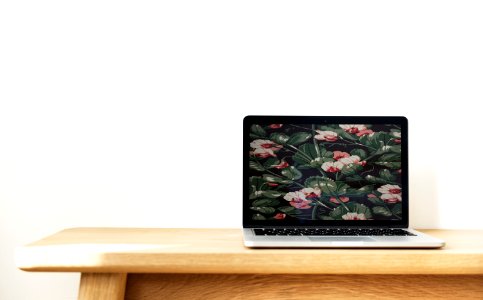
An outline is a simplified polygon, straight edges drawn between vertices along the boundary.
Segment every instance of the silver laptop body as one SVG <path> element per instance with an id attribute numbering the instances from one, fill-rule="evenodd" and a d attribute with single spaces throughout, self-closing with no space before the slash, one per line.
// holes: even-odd
<path id="1" fill-rule="evenodd" d="M 436 248 L 444 246 L 444 241 L 408 228 L 408 126 L 406 117 L 368 117 L 278 116 L 248 116 L 244 118 L 243 157 L 243 233 L 245 247 L 270 247 L 291 248 L 295 247 L 334 248 L 354 247 L 371 248 Z"/>

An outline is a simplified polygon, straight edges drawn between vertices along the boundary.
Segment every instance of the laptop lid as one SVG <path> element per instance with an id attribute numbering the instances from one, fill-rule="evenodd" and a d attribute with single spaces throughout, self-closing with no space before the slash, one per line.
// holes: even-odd
<path id="1" fill-rule="evenodd" d="M 407 118 L 401 117 L 270 116 L 246 116 L 243 121 L 243 226 L 247 228 L 260 227 L 308 227 L 312 226 L 329 227 L 408 227 L 408 145 Z"/>

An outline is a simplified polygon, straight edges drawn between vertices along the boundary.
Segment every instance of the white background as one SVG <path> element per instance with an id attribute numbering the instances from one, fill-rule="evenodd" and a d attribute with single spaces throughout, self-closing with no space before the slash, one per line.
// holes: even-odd
<path id="1" fill-rule="evenodd" d="M 15 269 L 14 248 L 65 228 L 77 226 L 182 227 L 241 227 L 241 151 L 242 117 L 248 114 L 322 115 L 406 115 L 410 123 L 410 223 L 417 228 L 452 228 L 483 229 L 481 181 L 482 177 L 483 123 L 479 103 L 483 97 L 483 5 L 481 1 L 202 1 L 14 1 L 0 2 L 0 299 L 76 299 L 78 280 L 77 274 L 24 273 Z"/>

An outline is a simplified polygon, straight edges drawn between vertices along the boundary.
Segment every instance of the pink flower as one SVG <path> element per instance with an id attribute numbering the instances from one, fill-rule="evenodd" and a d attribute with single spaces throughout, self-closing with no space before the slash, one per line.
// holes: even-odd
<path id="1" fill-rule="evenodd" d="M 280 128 L 284 125 L 282 124 L 271 124 L 270 123 L 269 128 L 276 129 Z"/>
<path id="2" fill-rule="evenodd" d="M 294 192 L 288 192 L 283 198 L 288 201 L 302 200 L 306 200 L 306 197 L 304 192 L 300 191 L 296 191 Z"/>
<path id="3" fill-rule="evenodd" d="M 401 192 L 401 188 L 397 185 L 386 184 L 377 189 L 377 191 L 378 191 L 382 194 L 380 198 L 385 202 L 388 203 L 395 203 L 400 202 L 402 201 Z"/>
<path id="4" fill-rule="evenodd" d="M 356 134 L 362 131 L 367 129 L 365 125 L 353 124 L 343 124 L 339 125 L 343 130 L 347 132 L 352 134 Z"/>
<path id="5" fill-rule="evenodd" d="M 332 142 L 337 140 L 338 135 L 336 132 L 330 131 L 326 131 L 316 130 L 316 131 L 318 134 L 313 137 L 318 140 L 319 140 Z"/>
<path id="6" fill-rule="evenodd" d="M 368 194 L 367 197 L 370 198 L 377 198 L 377 196 L 376 195 L 371 193 L 372 194 Z"/>
<path id="7" fill-rule="evenodd" d="M 316 198 L 320 196 L 321 192 L 321 190 L 317 188 L 303 188 L 300 192 L 304 193 L 305 197 L 308 198 Z"/>
<path id="8" fill-rule="evenodd" d="M 336 160 L 340 160 L 338 159 L 349 157 L 350 155 L 349 153 L 340 151 L 334 151 L 333 154 L 333 158 Z"/>
<path id="9" fill-rule="evenodd" d="M 400 194 L 401 192 L 401 188 L 397 185 L 385 184 L 376 190 L 383 194 Z"/>
<path id="10" fill-rule="evenodd" d="M 265 158 L 273 156 L 276 156 L 273 150 L 268 150 L 258 149 L 254 149 L 256 150 L 249 152 L 252 154 L 256 156 L 261 158 Z"/>
<path id="11" fill-rule="evenodd" d="M 306 199 L 306 193 L 310 192 L 311 191 L 306 191 L 304 192 L 305 189 L 303 189 L 299 191 L 291 192 L 287 193 L 284 197 L 285 200 L 290 201 L 290 205 L 296 208 L 302 209 L 306 209 L 311 208 L 310 203 L 312 203 L 312 201 Z"/>
<path id="12" fill-rule="evenodd" d="M 358 137 L 371 134 L 373 133 L 373 131 L 369 129 L 363 129 L 365 130 L 361 130 L 355 134 L 358 136 Z"/>
<path id="13" fill-rule="evenodd" d="M 394 203 L 401 202 L 402 200 L 401 195 L 399 194 L 382 194 L 380 198 L 384 201 L 384 202 L 393 204 Z"/>
<path id="14" fill-rule="evenodd" d="M 401 144 L 401 139 L 394 139 L 394 142 L 399 144 L 400 142 Z"/>
<path id="15" fill-rule="evenodd" d="M 338 161 L 334 162 L 327 162 L 323 163 L 321 167 L 324 171 L 332 173 L 339 172 L 344 166 L 344 164 L 342 162 Z"/>
<path id="16" fill-rule="evenodd" d="M 356 213 L 349 212 L 341 217 L 345 220 L 366 220 L 365 214 L 359 213 L 360 214 Z"/>
<path id="17" fill-rule="evenodd" d="M 349 201 L 350 200 L 349 197 L 341 196 L 340 195 L 339 200 L 345 203 Z M 340 204 L 335 197 L 330 197 L 329 201 L 336 204 Z"/>
<path id="18" fill-rule="evenodd" d="M 351 155 L 353 156 L 345 156 L 339 159 L 338 161 L 345 165 L 357 164 L 363 166 L 364 166 L 368 163 L 365 161 L 360 161 L 360 157 L 356 155 Z M 335 158 L 335 154 L 334 153 L 334 158 Z M 335 153 L 336 152 L 338 151 L 333 152 Z M 343 153 L 345 153 L 344 151 Z"/>
<path id="19" fill-rule="evenodd" d="M 338 161 L 345 165 L 355 164 L 359 164 L 360 160 L 360 157 L 356 155 L 353 155 L 348 157 L 342 158 Z"/>
<path id="20" fill-rule="evenodd" d="M 276 156 L 274 152 L 277 151 L 283 147 L 269 140 L 266 140 L 258 139 L 251 142 L 250 145 L 255 150 L 252 152 L 255 156 L 265 158 L 271 156 Z"/>
<path id="21" fill-rule="evenodd" d="M 286 217 L 286 214 L 281 213 L 278 213 L 272 218 L 276 219 L 280 219 L 278 220 L 283 219 Z"/>
<path id="22" fill-rule="evenodd" d="M 267 185 L 273 187 L 275 187 L 279 185 L 280 184 L 269 182 L 267 182 Z"/>
<path id="23" fill-rule="evenodd" d="M 294 201 L 298 199 L 304 200 L 308 200 L 305 198 L 310 198 L 319 197 L 321 193 L 321 190 L 317 188 L 304 188 L 298 191 L 292 192 L 287 193 L 284 197 L 285 200 L 290 201 Z"/>
<path id="24" fill-rule="evenodd" d="M 282 160 L 280 164 L 273 166 L 278 169 L 283 169 L 289 167 L 289 165 L 286 161 Z"/>
<path id="25" fill-rule="evenodd" d="M 268 140 L 256 139 L 250 143 L 250 146 L 255 149 L 260 149 L 258 148 L 265 149 L 279 150 L 282 146 L 277 144 L 270 140 Z"/>
<path id="26" fill-rule="evenodd" d="M 295 201 L 290 201 L 290 203 L 289 204 L 294 207 L 300 209 L 307 209 L 311 208 L 310 203 L 313 201 L 307 200 L 293 200 Z"/>

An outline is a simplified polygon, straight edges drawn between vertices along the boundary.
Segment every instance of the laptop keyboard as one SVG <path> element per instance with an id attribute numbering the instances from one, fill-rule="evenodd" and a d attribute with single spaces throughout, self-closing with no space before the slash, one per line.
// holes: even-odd
<path id="1" fill-rule="evenodd" d="M 285 228 L 281 229 L 277 228 L 265 228 L 263 229 L 254 229 L 255 235 L 270 236 L 414 236 L 416 235 L 402 229 L 367 229 L 361 228 L 357 229 L 349 228 Z"/>

